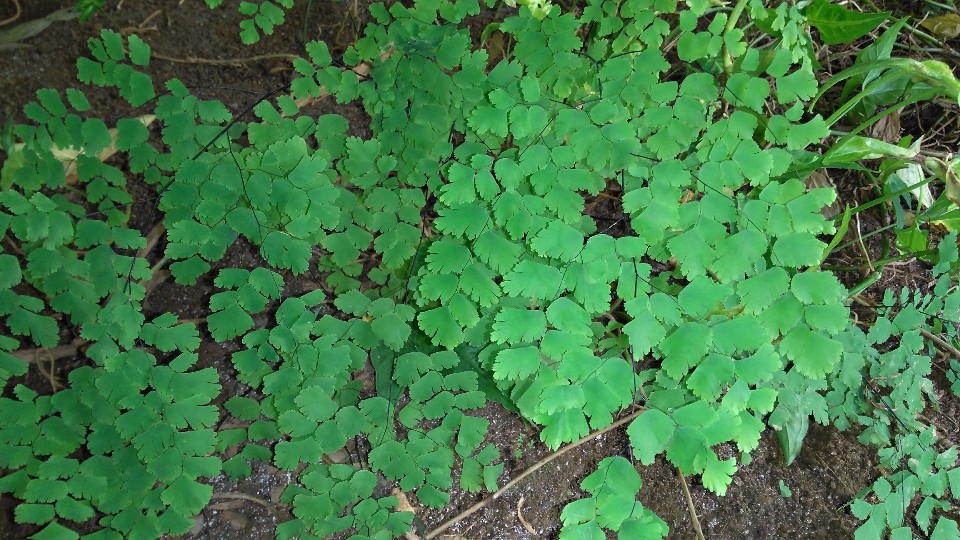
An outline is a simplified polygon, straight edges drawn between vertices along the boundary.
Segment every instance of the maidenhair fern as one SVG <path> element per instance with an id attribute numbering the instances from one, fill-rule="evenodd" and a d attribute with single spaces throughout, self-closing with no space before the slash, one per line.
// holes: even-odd
<path id="1" fill-rule="evenodd" d="M 474 47 L 466 20 L 482 12 L 478 0 L 417 1 L 411 6 L 374 4 L 364 34 L 337 60 L 322 42 L 310 42 L 290 84 L 269 92 L 242 112 L 197 97 L 178 79 L 157 85 L 149 75 L 150 45 L 108 30 L 90 41 L 91 57 L 78 60 L 79 81 L 108 89 L 151 115 L 103 122 L 80 90 L 40 91 L 14 132 L 21 142 L 0 177 L 0 231 L 8 238 L 0 254 L 0 380 L 6 388 L 0 402 L 0 490 L 17 497 L 16 521 L 38 527 L 36 538 L 75 538 L 96 524 L 92 539 L 185 534 L 211 497 L 210 476 L 248 477 L 252 461 L 269 462 L 295 477 L 281 497 L 294 518 L 277 526 L 278 537 L 322 538 L 345 532 L 355 539 L 402 537 L 414 518 L 388 490 L 394 485 L 425 507 L 444 508 L 455 481 L 466 492 L 496 491 L 505 467 L 478 410 L 494 400 L 540 427 L 540 440 L 553 449 L 611 425 L 624 410 L 639 409 L 627 430 L 632 458 L 608 457 L 580 483 L 585 495 L 563 508 L 561 538 L 660 538 L 669 527 L 636 500 L 643 481 L 634 464 L 649 465 L 660 456 L 722 496 L 769 426 L 779 433 L 789 460 L 798 452 L 809 419 L 843 428 L 859 425 L 862 442 L 877 445 L 885 473 L 851 505 L 863 538 L 911 537 L 906 511 L 918 500 L 914 523 L 933 538 L 957 537 L 949 511 L 960 493 L 956 447 L 945 445 L 919 415 L 934 398 L 927 330 L 957 338 L 956 235 L 941 242 L 933 292 L 888 293 L 868 332 L 851 322 L 847 288 L 821 268 L 837 225 L 819 212 L 837 197 L 832 189 L 807 189 L 804 179 L 823 163 L 814 146 L 830 134 L 828 121 L 804 108 L 819 91 L 811 38 L 799 7 L 740 0 L 731 10 L 692 0 L 588 0 L 580 17 L 543 2 L 524 2 L 498 25 L 514 44 L 504 59 Z M 168 313 L 147 317 L 141 308 L 151 281 L 167 263 L 177 284 L 214 283 L 204 332 Z M 49 349 L 73 340 L 83 361 L 52 394 L 22 384 L 29 365 L 11 352 L 32 344 Z M 144 226 L 162 225 L 167 234 L 160 262 L 130 218 L 129 174 L 155 189 Z M 293 1 L 241 2 L 243 41 L 252 43 L 281 23 Z M 340 103 L 360 102 L 370 117 L 371 138 L 350 137 L 344 117 L 301 113 L 313 99 L 328 95 Z M 197 358 L 201 339 L 238 342 L 230 372 L 220 373 Z M 242 240 L 260 254 L 264 264 L 254 268 L 222 268 L 221 259 Z M 779 46 L 748 48 L 740 18 L 751 17 Z M 585 208 L 600 196 L 621 201 L 611 222 L 593 218 Z M 216 405 L 224 377 L 234 377 L 244 390 Z M 324 457 L 348 447 L 363 463 L 334 463 Z M 740 456 L 720 458 L 718 445 L 736 446 Z M 674 46 L 679 65 L 663 51 Z"/>

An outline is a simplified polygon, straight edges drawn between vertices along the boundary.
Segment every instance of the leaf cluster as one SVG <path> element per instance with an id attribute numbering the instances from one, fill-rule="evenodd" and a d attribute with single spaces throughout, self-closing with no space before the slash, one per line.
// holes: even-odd
<path id="1" fill-rule="evenodd" d="M 80 90 L 43 91 L 24 109 L 31 123 L 13 129 L 22 144 L 0 180 L 0 231 L 16 249 L 0 253 L 0 468 L 0 491 L 17 497 L 16 520 L 41 527 L 39 538 L 75 538 L 90 519 L 102 529 L 91 538 L 153 537 L 185 533 L 211 497 L 210 477 L 243 478 L 261 461 L 292 474 L 282 498 L 294 517 L 277 528 L 279 538 L 390 538 L 406 534 L 414 518 L 389 491 L 394 485 L 432 509 L 447 506 L 455 477 L 464 492 L 495 491 L 505 467 L 480 410 L 495 400 L 540 428 L 540 440 L 553 449 L 608 426 L 625 410 L 645 408 L 627 428 L 633 458 L 647 466 L 660 455 L 722 496 L 768 427 L 778 431 L 789 460 L 799 452 L 809 420 L 860 429 L 863 442 L 877 445 L 887 472 L 851 505 L 865 537 L 908 535 L 906 509 L 919 498 L 916 526 L 940 539 L 957 530 L 947 511 L 960 488 L 955 448 L 934 452 L 934 436 L 919 416 L 934 397 L 930 376 L 933 354 L 920 329 L 956 337 L 955 234 L 940 244 L 933 292 L 890 293 L 868 332 L 851 323 L 847 288 L 821 268 L 835 224 L 820 213 L 836 196 L 832 189 L 807 189 L 805 179 L 825 158 L 809 149 L 829 135 L 830 122 L 804 108 L 819 91 L 808 23 L 828 34 L 842 18 L 818 1 L 805 9 L 742 1 L 734 11 L 711 10 L 705 1 L 590 0 L 580 15 L 529 1 L 499 23 L 514 47 L 500 59 L 474 47 L 466 20 L 483 9 L 477 0 L 420 1 L 371 6 L 372 22 L 339 59 L 320 41 L 308 44 L 288 88 L 260 97 L 241 118 L 218 101 L 200 99 L 175 78 L 158 91 L 147 73 L 151 49 L 141 38 L 104 30 L 78 65 L 79 81 L 115 91 L 134 107 L 152 106 L 152 115 L 103 122 Z M 608 457 L 580 484 L 585 495 L 565 506 L 560 538 L 660 538 L 668 526 L 636 500 L 642 483 L 632 458 Z M 148 285 L 166 263 L 178 286 L 213 282 L 205 331 L 170 314 L 144 314 Z M 48 349 L 79 339 L 86 364 L 70 371 L 68 385 L 45 395 L 21 383 L 30 366 L 13 353 L 27 341 Z M 166 233 L 162 260 L 150 267 L 148 241 L 130 225 L 128 174 L 138 174 L 155 192 L 157 217 Z M 243 41 L 252 42 L 281 24 L 292 1 L 241 2 Z M 341 115 L 304 115 L 301 105 L 328 93 L 339 103 L 361 102 L 370 118 L 371 136 L 357 138 Z M 230 372 L 220 373 L 197 353 L 206 338 L 235 343 Z M 745 13 L 780 44 L 751 49 L 737 17 Z M 245 245 L 262 258 L 243 268 L 223 267 L 222 258 Z M 673 41 L 685 71 L 677 75 L 663 50 Z M 220 378 L 234 377 L 240 393 L 220 399 Z M 602 198 L 616 201 L 611 216 L 594 213 Z M 741 454 L 721 459 L 715 449 L 730 442 Z M 361 459 L 335 464 L 330 456 L 362 453 Z"/>

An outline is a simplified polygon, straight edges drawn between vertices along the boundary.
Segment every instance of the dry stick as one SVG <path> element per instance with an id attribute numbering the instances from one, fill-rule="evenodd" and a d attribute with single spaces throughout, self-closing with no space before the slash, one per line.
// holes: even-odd
<path id="1" fill-rule="evenodd" d="M 18 0 L 12 0 L 15 7 L 15 14 L 8 18 L 0 21 L 0 26 L 4 26 L 11 23 L 15 22 L 20 17 L 22 13 L 21 6 Z"/>
<path id="2" fill-rule="evenodd" d="M 77 337 L 70 343 L 61 345 L 51 348 L 43 348 L 23 349 L 11 352 L 9 354 L 25 362 L 37 364 L 43 374 L 48 377 L 41 364 L 42 359 L 48 361 L 53 365 L 58 360 L 75 356 L 81 348 L 89 344 L 89 340 Z M 154 227 L 148 235 L 146 245 L 138 252 L 137 257 L 145 258 L 157 244 L 165 229 L 162 223 Z M 149 295 L 163 280 L 154 280 L 161 265 L 159 262 L 152 270 L 154 276 L 142 282 L 146 288 L 145 297 Z M 205 319 L 182 320 L 181 323 L 185 322 L 204 323 Z M 161 259 L 162 264 L 167 259 Z"/>
<path id="3" fill-rule="evenodd" d="M 941 348 L 944 351 L 954 356 L 958 360 L 960 360 L 960 351 L 950 343 L 929 331 L 923 328 L 920 328 L 920 333 L 925 337 Z"/>
<path id="4" fill-rule="evenodd" d="M 137 254 L 137 258 L 146 258 L 149 253 L 154 249 L 165 231 L 165 226 L 161 221 L 151 229 L 146 238 L 145 246 L 139 250 Z"/>
<path id="5" fill-rule="evenodd" d="M 225 65 L 237 65 L 265 60 L 278 59 L 287 59 L 292 60 L 298 58 L 296 54 L 282 53 L 266 54 L 243 58 L 227 59 L 215 59 L 191 57 L 183 58 L 172 57 L 156 53 L 152 53 L 152 57 L 170 62 L 190 64 Z"/>
<path id="6" fill-rule="evenodd" d="M 54 361 L 76 355 L 78 349 L 87 344 L 87 340 L 76 338 L 71 343 L 50 348 L 44 348 L 26 349 L 10 352 L 9 354 L 25 362 L 39 364 L 40 360 Z"/>
<path id="7" fill-rule="evenodd" d="M 276 512 L 272 504 L 265 500 L 258 497 L 243 493 L 237 492 L 219 492 L 211 494 L 211 499 L 240 499 L 249 501 L 265 507 L 275 518 L 277 516 Z"/>
<path id="8" fill-rule="evenodd" d="M 48 371 L 45 367 L 40 358 L 36 358 L 36 365 L 41 374 L 48 379 L 54 394 L 59 391 L 59 384 L 57 381 L 55 373 L 56 362 L 54 359 L 50 359 L 50 367 Z"/>
<path id="9" fill-rule="evenodd" d="M 613 430 L 629 422 L 648 409 L 640 408 L 639 410 L 621 419 L 607 427 L 590 434 L 551 454 L 527 469 L 517 477 L 513 479 L 496 492 L 440 525 L 426 536 L 427 540 L 437 537 L 442 532 L 476 512 L 501 496 L 508 490 L 528 476 L 557 458 L 591 440 L 603 434 Z"/>
<path id="10" fill-rule="evenodd" d="M 697 535 L 698 540 L 705 540 L 699 520 L 697 516 L 694 504 L 684 475 L 679 468 L 677 470 L 691 518 L 694 529 Z"/>

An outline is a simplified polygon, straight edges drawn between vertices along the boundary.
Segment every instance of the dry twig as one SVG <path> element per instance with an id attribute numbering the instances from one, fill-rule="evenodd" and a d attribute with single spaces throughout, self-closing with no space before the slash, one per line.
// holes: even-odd
<path id="1" fill-rule="evenodd" d="M 699 520 L 697 516 L 696 511 L 684 474 L 678 468 L 677 470 L 685 498 L 689 511 L 694 529 L 697 535 L 698 540 L 705 540 Z"/>
<path id="2" fill-rule="evenodd" d="M 283 59 L 293 60 L 299 57 L 297 55 L 286 53 L 277 53 L 258 55 L 250 57 L 240 58 L 216 59 L 192 57 L 180 58 L 167 56 L 157 53 L 152 53 L 152 57 L 174 63 L 235 66 L 264 60 Z"/>
<path id="3" fill-rule="evenodd" d="M 81 338 L 76 338 L 71 343 L 49 348 L 24 349 L 8 353 L 25 362 L 38 364 L 42 361 L 47 361 L 51 362 L 76 355 L 79 349 L 89 342 Z"/>
<path id="4" fill-rule="evenodd" d="M 211 494 L 211 499 L 237 499 L 249 501 L 264 507 L 276 518 L 277 514 L 272 504 L 264 499 L 251 495 L 239 492 L 219 492 Z"/>
<path id="5" fill-rule="evenodd" d="M 943 351 L 952 355 L 955 359 L 960 360 L 960 350 L 959 350 L 951 344 L 942 338 L 923 328 L 919 328 L 920 332 L 923 336 L 931 341 Z"/>
<path id="6" fill-rule="evenodd" d="M 21 4 L 20 6 L 19 0 L 12 0 L 15 7 L 15 12 L 12 16 L 0 21 L 0 27 L 10 24 L 14 22 L 19 19 L 22 13 Z"/>
<path id="7" fill-rule="evenodd" d="M 504 494 L 510 489 L 530 475 L 559 457 L 595 438 L 601 435 L 625 425 L 648 409 L 641 407 L 641 408 L 607 427 L 590 434 L 564 447 L 541 460 L 510 481 L 496 492 L 440 525 L 426 536 L 427 540 L 435 538 L 447 529 L 478 511 Z"/>

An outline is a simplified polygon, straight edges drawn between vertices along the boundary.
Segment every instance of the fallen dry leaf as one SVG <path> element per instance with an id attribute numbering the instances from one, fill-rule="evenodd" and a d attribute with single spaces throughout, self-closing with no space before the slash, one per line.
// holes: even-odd
<path id="1" fill-rule="evenodd" d="M 247 529 L 250 525 L 250 519 L 241 513 L 230 510 L 225 510 L 220 513 L 220 518 L 224 520 L 229 526 L 235 530 L 242 530 Z"/>
<path id="2" fill-rule="evenodd" d="M 397 488 L 394 488 L 391 493 L 395 497 L 399 500 L 396 510 L 400 512 L 408 511 L 415 514 L 416 512 L 415 508 L 410 504 L 409 500 L 404 492 Z"/>
<path id="3" fill-rule="evenodd" d="M 67 185 L 72 185 L 76 183 L 78 179 L 76 158 L 81 154 L 81 151 L 71 147 L 66 149 L 54 148 L 53 153 L 56 158 L 64 163 L 65 171 L 65 180 Z M 97 157 L 103 163 L 117 152 L 117 128 L 112 128 L 108 130 L 111 137 L 111 144 L 99 153 Z M 156 115 L 148 114 L 137 118 L 144 126 L 149 127 L 156 120 Z"/>
<path id="4" fill-rule="evenodd" d="M 869 136 L 895 145 L 901 139 L 900 134 L 901 129 L 900 114 L 899 109 L 883 117 L 868 128 L 867 132 Z"/>
<path id="5" fill-rule="evenodd" d="M 950 14 L 928 18 L 921 22 L 921 25 L 928 29 L 932 33 L 937 36 L 947 39 L 951 39 L 960 35 L 960 15 L 952 13 Z"/>
<path id="6" fill-rule="evenodd" d="M 815 170 L 805 181 L 806 186 L 808 190 L 819 188 L 836 188 L 831 179 L 825 174 Z M 821 214 L 828 219 L 832 219 L 840 215 L 843 211 L 842 207 L 836 199 L 831 204 L 821 209 Z"/>

